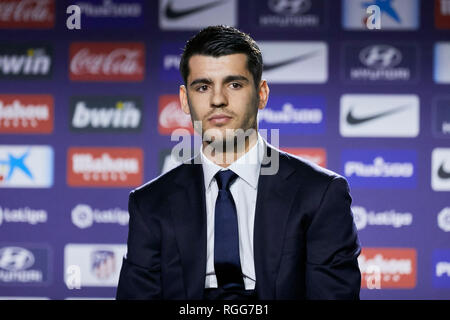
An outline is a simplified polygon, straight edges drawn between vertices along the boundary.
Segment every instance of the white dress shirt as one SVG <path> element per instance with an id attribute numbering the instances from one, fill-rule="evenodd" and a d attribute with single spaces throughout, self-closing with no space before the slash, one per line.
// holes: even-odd
<path id="1" fill-rule="evenodd" d="M 233 197 L 236 207 L 237 213 L 239 240 L 239 247 L 240 259 L 245 289 L 250 290 L 254 289 L 256 284 L 253 249 L 253 234 L 258 182 L 261 164 L 264 153 L 264 142 L 262 138 L 258 133 L 257 143 L 246 153 L 226 168 L 224 168 L 214 163 L 205 156 L 203 152 L 203 148 L 200 148 L 201 157 L 204 176 L 207 222 L 207 259 L 205 288 L 217 288 L 218 286 L 214 268 L 214 231 L 215 205 L 218 192 L 218 188 L 216 180 L 214 177 L 217 172 L 221 170 L 231 170 L 239 176 L 236 179 L 230 187 L 230 191 Z"/>

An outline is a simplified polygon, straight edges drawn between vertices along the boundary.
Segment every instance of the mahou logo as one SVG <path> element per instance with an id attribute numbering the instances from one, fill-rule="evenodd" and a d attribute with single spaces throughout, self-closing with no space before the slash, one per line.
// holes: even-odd
<path id="1" fill-rule="evenodd" d="M 178 95 L 162 95 L 159 99 L 158 126 L 158 130 L 161 135 L 170 135 L 174 130 L 179 129 L 184 129 L 188 130 L 192 134 L 194 132 L 190 116 L 184 113 L 181 108 Z"/>
<path id="2" fill-rule="evenodd" d="M 71 81 L 121 81 L 134 82 L 143 81 L 145 74 L 145 48 L 144 43 L 136 42 L 132 43 L 112 42 L 96 43 L 98 42 L 77 42 L 71 44 L 69 56 L 69 76 Z"/>
<path id="3" fill-rule="evenodd" d="M 53 97 L 50 95 L 0 95 L 0 133 L 11 133 L 15 134 L 20 133 L 50 133 L 53 131 L 54 111 L 54 106 Z"/>
<path id="4" fill-rule="evenodd" d="M 297 156 L 301 157 L 314 163 L 322 167 L 326 168 L 326 150 L 322 148 L 281 148 L 281 150 Z"/>
<path id="5" fill-rule="evenodd" d="M 133 187 L 141 185 L 143 180 L 143 151 L 139 148 L 109 148 L 87 147 L 73 147 L 68 149 L 68 164 L 67 181 L 69 186 L 77 187 L 84 186 L 119 187 Z"/>
<path id="6" fill-rule="evenodd" d="M 395 288 L 398 289 L 410 289 L 416 287 L 417 275 L 417 254 L 415 249 L 411 248 L 363 248 L 358 260 L 362 278 L 361 283 L 362 288 L 375 289 Z"/>
<path id="7" fill-rule="evenodd" d="M 35 28 L 44 29 L 53 28 L 55 21 L 55 0 L 4 0 L 0 2 L 0 28 L 6 28 L 10 29 L 21 28 Z"/>

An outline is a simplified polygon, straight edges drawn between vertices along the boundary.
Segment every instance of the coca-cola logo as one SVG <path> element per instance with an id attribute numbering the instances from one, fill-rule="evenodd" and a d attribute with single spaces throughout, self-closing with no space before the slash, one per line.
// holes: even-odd
<path id="1" fill-rule="evenodd" d="M 144 78 L 145 62 L 145 51 L 143 43 L 73 43 L 70 48 L 70 79 L 74 81 L 142 81 Z"/>
<path id="2" fill-rule="evenodd" d="M 160 134 L 165 135 L 170 135 L 174 130 L 179 128 L 186 129 L 192 134 L 193 130 L 191 119 L 191 117 L 183 112 L 177 95 L 162 95 L 159 100 L 159 113 L 158 130 Z"/>
<path id="3" fill-rule="evenodd" d="M 55 16 L 55 0 L 7 0 L 5 1 L 0 1 L 0 28 L 51 28 L 54 26 Z"/>

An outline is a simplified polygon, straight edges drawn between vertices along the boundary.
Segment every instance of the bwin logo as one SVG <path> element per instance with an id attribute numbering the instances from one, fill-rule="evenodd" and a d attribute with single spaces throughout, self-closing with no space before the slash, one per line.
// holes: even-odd
<path id="1" fill-rule="evenodd" d="M 310 9 L 311 5 L 311 0 L 269 0 L 268 4 L 270 9 L 275 12 L 279 14 L 292 15 L 301 14 L 306 12 Z"/>
<path id="2" fill-rule="evenodd" d="M 386 45 L 375 45 L 366 47 L 362 50 L 359 56 L 361 63 L 371 68 L 382 69 L 392 68 L 396 66 L 401 63 L 402 59 L 402 55 L 400 51 L 394 47 Z"/>
<path id="3" fill-rule="evenodd" d="M 29 251 L 23 248 L 17 247 L 6 247 L 0 250 L 0 268 L 6 270 L 11 271 L 15 271 L 26 270 L 34 264 L 35 260 L 33 254 Z"/>

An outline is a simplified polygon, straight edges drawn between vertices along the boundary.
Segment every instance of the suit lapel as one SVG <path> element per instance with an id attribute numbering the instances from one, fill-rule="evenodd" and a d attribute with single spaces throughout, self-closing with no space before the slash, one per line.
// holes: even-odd
<path id="1" fill-rule="evenodd" d="M 179 175 L 175 181 L 179 188 L 169 196 L 171 210 L 171 214 L 182 264 L 184 285 L 185 285 L 186 299 L 201 299 L 203 296 L 206 272 L 206 256 L 207 252 L 206 241 L 206 214 L 203 175 L 201 164 L 186 164 L 183 172 Z"/>
<path id="2" fill-rule="evenodd" d="M 286 226 L 289 214 L 297 189 L 292 187 L 287 178 L 294 172 L 293 168 L 289 166 L 288 162 L 284 161 L 279 157 L 279 169 L 277 173 L 273 175 L 260 175 L 258 183 L 258 188 L 254 227 L 254 259 L 256 278 L 256 290 L 260 299 L 276 299 L 276 294 L 275 285 L 281 256 Z M 278 157 L 280 153 L 274 148 L 267 146 L 267 153 L 276 152 Z M 262 163 L 267 163 L 267 157 L 266 160 Z"/>

